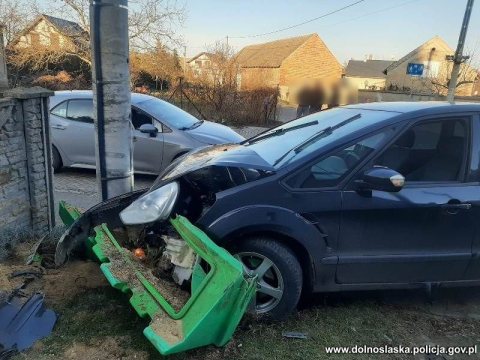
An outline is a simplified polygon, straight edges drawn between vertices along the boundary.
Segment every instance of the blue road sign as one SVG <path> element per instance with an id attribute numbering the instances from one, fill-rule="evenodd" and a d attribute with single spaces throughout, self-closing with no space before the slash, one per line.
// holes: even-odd
<path id="1" fill-rule="evenodd" d="M 408 63 L 407 68 L 407 74 L 417 76 L 419 76 L 423 74 L 424 66 L 423 64 L 415 63 Z"/>

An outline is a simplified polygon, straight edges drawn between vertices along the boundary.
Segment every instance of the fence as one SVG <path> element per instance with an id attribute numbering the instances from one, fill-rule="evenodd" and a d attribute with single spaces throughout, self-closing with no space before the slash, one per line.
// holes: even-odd
<path id="1" fill-rule="evenodd" d="M 37 236 L 44 235 L 54 227 L 54 204 L 53 200 L 50 137 L 48 110 L 48 99 L 53 93 L 42 88 L 19 88 L 5 92 L 4 98 L 0 98 L 0 230 L 17 232 L 28 231 Z M 4 249 L 0 249 L 0 258 Z"/>

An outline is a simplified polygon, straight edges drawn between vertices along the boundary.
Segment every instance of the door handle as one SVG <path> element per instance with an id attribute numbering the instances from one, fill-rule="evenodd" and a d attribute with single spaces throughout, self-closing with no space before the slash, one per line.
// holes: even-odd
<path id="1" fill-rule="evenodd" d="M 52 125 L 52 128 L 60 130 L 65 130 L 66 128 L 66 126 L 60 125 Z"/>
<path id="2" fill-rule="evenodd" d="M 445 209 L 460 210 L 467 210 L 471 209 L 472 205 L 472 204 L 467 203 L 455 204 L 447 204 L 449 203 L 441 205 L 443 206 L 441 207 Z"/>
<path id="3" fill-rule="evenodd" d="M 465 203 L 449 203 L 441 205 L 441 208 L 446 210 L 448 214 L 454 215 L 458 213 L 459 211 L 463 210 L 467 210 L 471 209 L 472 205 L 473 204 Z"/>

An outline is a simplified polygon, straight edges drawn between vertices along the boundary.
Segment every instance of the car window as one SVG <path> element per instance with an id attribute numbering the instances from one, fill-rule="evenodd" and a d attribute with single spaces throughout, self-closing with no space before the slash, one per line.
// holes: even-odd
<path id="1" fill-rule="evenodd" d="M 53 110 L 52 108 L 51 114 L 61 117 L 66 118 L 67 112 L 67 101 L 64 101 L 56 106 Z"/>
<path id="2" fill-rule="evenodd" d="M 404 176 L 407 184 L 411 182 L 449 182 L 461 180 L 463 165 L 466 159 L 466 153 L 468 146 L 468 122 L 461 120 L 450 120 L 431 122 L 414 126 L 403 134 L 387 149 L 375 161 L 375 165 L 385 166 L 398 172 Z"/>
<path id="3" fill-rule="evenodd" d="M 345 148 L 312 165 L 301 171 L 285 182 L 292 188 L 319 188 L 336 186 L 362 161 L 374 151 L 379 148 L 382 143 L 393 133 L 394 129 L 390 129 L 371 136 Z"/>
<path id="4" fill-rule="evenodd" d="M 442 126 L 442 122 L 429 122 L 431 123 L 422 124 L 417 126 L 412 129 L 415 135 L 415 139 L 412 149 L 434 149 L 436 148 L 441 135 Z"/>
<path id="5" fill-rule="evenodd" d="M 179 129 L 189 128 L 200 122 L 199 120 L 190 114 L 179 108 L 165 101 L 158 99 L 152 98 L 152 99 L 140 102 L 136 105 L 140 108 L 152 116 L 156 119 L 164 123 L 168 126 L 173 127 Z"/>
<path id="6" fill-rule="evenodd" d="M 67 114 L 67 118 L 73 120 L 88 123 L 93 123 L 93 100 L 89 99 L 76 99 L 68 101 Z"/>
<path id="7" fill-rule="evenodd" d="M 132 110 L 131 114 L 133 127 L 138 130 L 142 125 L 147 124 L 152 124 L 152 120 L 151 116 L 146 115 L 145 113 L 133 107 L 132 106 Z"/>

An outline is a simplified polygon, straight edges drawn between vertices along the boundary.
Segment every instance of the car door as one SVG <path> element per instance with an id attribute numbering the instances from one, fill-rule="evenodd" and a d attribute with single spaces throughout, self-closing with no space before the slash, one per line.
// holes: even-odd
<path id="1" fill-rule="evenodd" d="M 96 162 L 95 153 L 95 136 L 93 120 L 93 99 L 72 99 L 62 102 L 51 110 L 52 120 L 51 128 L 52 135 L 63 152 L 73 164 L 83 164 L 95 166 Z"/>
<path id="2" fill-rule="evenodd" d="M 150 115 L 134 106 L 132 106 L 132 124 L 134 128 L 134 151 L 133 155 L 134 159 L 134 167 L 135 171 L 159 174 L 160 170 L 161 170 L 163 157 L 163 148 L 164 144 L 163 139 L 163 129 L 162 124 L 155 119 Z M 154 135 L 143 133 L 138 129 L 144 124 L 152 124 L 157 128 L 158 133 Z"/>
<path id="3" fill-rule="evenodd" d="M 335 281 L 344 284 L 377 283 L 406 283 L 459 280 L 463 278 L 471 256 L 475 220 L 472 211 L 473 203 L 478 201 L 478 184 L 470 183 L 465 176 L 471 140 L 471 117 L 423 119 L 415 123 L 371 162 L 360 171 L 343 192 L 343 200 L 340 230 L 339 258 Z M 375 165 L 389 167 L 405 176 L 405 185 L 399 193 L 392 193 L 374 190 L 366 192 L 359 191 L 354 180 L 361 180 L 363 172 Z"/>
<path id="4" fill-rule="evenodd" d="M 392 127 L 369 135 L 352 143 L 347 144 L 329 154 L 325 154 L 285 179 L 284 184 L 289 191 L 289 196 L 284 198 L 276 200 L 279 204 L 291 209 L 316 226 L 323 235 L 323 239 L 329 251 L 326 257 L 321 260 L 323 264 L 332 266 L 332 278 L 337 260 L 339 227 L 342 207 L 342 188 L 349 175 L 364 161 L 392 137 L 395 131 Z"/>

